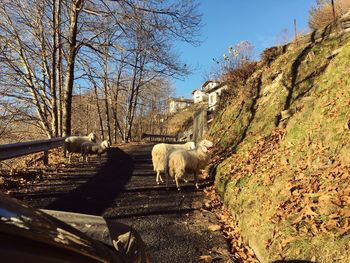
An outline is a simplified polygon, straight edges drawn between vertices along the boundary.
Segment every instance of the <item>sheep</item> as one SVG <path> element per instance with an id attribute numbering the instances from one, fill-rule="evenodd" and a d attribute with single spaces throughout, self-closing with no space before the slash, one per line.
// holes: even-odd
<path id="1" fill-rule="evenodd" d="M 88 161 L 88 155 L 91 154 L 97 154 L 99 158 L 99 162 L 101 162 L 101 155 L 105 152 L 106 152 L 110 145 L 108 141 L 109 140 L 105 140 L 100 143 L 100 144 L 92 142 L 84 142 L 81 146 L 81 152 L 83 160 L 83 163 L 85 163 L 85 161 Z"/>
<path id="2" fill-rule="evenodd" d="M 70 136 L 66 138 L 64 143 L 65 153 L 68 152 L 69 163 L 71 163 L 71 157 L 73 154 L 74 153 L 81 153 L 81 145 L 85 142 L 95 142 L 96 140 L 96 135 L 93 133 L 91 133 L 86 136 Z"/>
<path id="3" fill-rule="evenodd" d="M 170 144 L 162 143 L 154 145 L 152 149 L 152 160 L 154 171 L 156 171 L 156 183 L 159 184 L 164 182 L 161 176 L 161 172 L 165 172 L 165 163 L 168 155 L 173 151 L 177 149 L 187 149 L 187 150 L 196 148 L 195 147 L 195 143 L 193 142 L 188 142 L 184 144 Z"/>
<path id="4" fill-rule="evenodd" d="M 204 168 L 207 164 L 209 157 L 208 151 L 213 145 L 212 141 L 206 140 L 202 140 L 195 149 L 189 150 L 185 150 L 183 149 L 174 151 L 169 155 L 167 160 L 165 169 L 167 178 L 168 178 L 168 173 L 171 178 L 175 179 L 176 185 L 178 190 L 180 190 L 179 179 L 183 179 L 185 181 L 183 178 L 186 172 L 193 173 L 194 177 L 195 185 L 197 189 L 199 188 L 198 183 L 198 176 L 199 170 Z"/>

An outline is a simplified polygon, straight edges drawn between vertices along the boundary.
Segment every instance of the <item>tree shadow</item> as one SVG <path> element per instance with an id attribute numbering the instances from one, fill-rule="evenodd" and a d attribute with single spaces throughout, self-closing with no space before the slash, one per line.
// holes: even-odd
<path id="1" fill-rule="evenodd" d="M 299 68 L 301 64 L 309 53 L 314 45 L 312 44 L 306 46 L 300 53 L 292 64 L 291 73 L 291 85 L 288 90 L 288 94 L 285 102 L 284 109 L 285 110 L 289 108 L 291 104 L 292 100 L 292 96 L 297 85 L 297 79 L 299 72 Z"/>
<path id="2" fill-rule="evenodd" d="M 284 86 L 288 91 L 288 93 L 284 105 L 283 110 L 288 110 L 294 102 L 307 94 L 313 87 L 313 83 L 309 85 L 311 87 L 299 93 L 293 100 L 293 96 L 296 90 L 296 87 L 301 83 L 308 80 L 312 80 L 316 76 L 322 74 L 326 70 L 329 63 L 322 65 L 313 72 L 307 76 L 303 79 L 296 82 L 299 75 L 299 70 L 300 66 L 305 59 L 308 55 L 314 46 L 316 42 L 323 41 L 329 37 L 333 29 L 332 25 L 325 27 L 322 31 L 318 30 L 319 31 L 313 31 L 310 36 L 310 42 L 299 54 L 292 64 L 291 69 L 291 74 L 290 87 L 284 82 Z M 275 123 L 278 127 L 281 120 L 281 116 L 279 114 Z M 319 32 L 320 36 L 316 36 Z"/>
<path id="3" fill-rule="evenodd" d="M 233 150 L 234 152 L 235 150 L 241 142 L 243 142 L 247 135 L 247 133 L 252 123 L 255 118 L 256 113 L 257 109 L 257 104 L 259 97 L 260 99 L 262 84 L 262 74 L 260 74 L 256 81 L 255 85 L 254 85 L 256 89 L 256 93 L 249 108 L 249 111 L 251 114 L 248 120 L 248 122 L 243 131 L 240 137 L 237 141 L 232 148 Z"/>
<path id="4" fill-rule="evenodd" d="M 87 181 L 87 182 L 48 205 L 45 209 L 50 209 L 64 211 L 82 213 L 96 215 L 101 215 L 104 211 L 123 189 L 130 179 L 133 173 L 134 163 L 130 155 L 117 148 L 110 148 L 107 152 L 107 160 L 94 176 Z"/>

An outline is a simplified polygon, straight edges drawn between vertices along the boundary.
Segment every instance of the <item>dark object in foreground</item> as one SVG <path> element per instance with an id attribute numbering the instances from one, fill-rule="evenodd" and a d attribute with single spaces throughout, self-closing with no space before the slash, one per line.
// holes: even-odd
<path id="1" fill-rule="evenodd" d="M 45 212 L 33 209 L 8 196 L 0 193 L 0 254 L 1 262 L 136 262 L 150 262 L 145 250 L 145 246 L 138 234 L 127 225 L 105 221 L 102 217 L 56 211 L 45 210 Z"/>

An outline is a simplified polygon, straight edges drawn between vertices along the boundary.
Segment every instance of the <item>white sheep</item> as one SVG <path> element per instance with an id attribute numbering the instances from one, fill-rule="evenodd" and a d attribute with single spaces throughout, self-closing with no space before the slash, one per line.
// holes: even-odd
<path id="1" fill-rule="evenodd" d="M 88 155 L 91 154 L 97 154 L 99 158 L 99 162 L 101 162 L 101 155 L 107 151 L 107 150 L 110 146 L 109 142 L 106 140 L 105 140 L 100 143 L 88 142 L 84 142 L 81 146 L 81 150 L 83 161 L 84 164 L 86 160 L 87 162 L 88 160 Z"/>
<path id="2" fill-rule="evenodd" d="M 195 149 L 189 150 L 178 150 L 174 151 L 170 154 L 166 163 L 166 167 L 165 167 L 167 179 L 168 177 L 168 172 L 171 178 L 175 179 L 176 185 L 179 191 L 180 190 L 179 179 L 184 179 L 183 177 L 187 171 L 187 173 L 193 173 L 196 188 L 198 189 L 198 176 L 199 170 L 204 168 L 206 166 L 210 156 L 209 155 L 208 151 L 213 145 L 212 141 L 206 140 L 202 140 Z"/>
<path id="3" fill-rule="evenodd" d="M 152 160 L 154 171 L 156 171 L 156 183 L 159 184 L 164 182 L 161 176 L 162 171 L 164 174 L 165 170 L 165 165 L 168 155 L 173 151 L 179 149 L 187 149 L 185 150 L 194 149 L 195 147 L 195 143 L 193 142 L 188 142 L 184 144 L 170 144 L 162 143 L 154 145 L 152 149 Z"/>
<path id="4" fill-rule="evenodd" d="M 66 138 L 64 144 L 65 152 L 68 152 L 69 163 L 71 163 L 71 157 L 73 154 L 74 153 L 81 153 L 81 145 L 85 142 L 95 142 L 96 140 L 96 135 L 93 133 L 91 133 L 86 136 L 70 136 Z"/>

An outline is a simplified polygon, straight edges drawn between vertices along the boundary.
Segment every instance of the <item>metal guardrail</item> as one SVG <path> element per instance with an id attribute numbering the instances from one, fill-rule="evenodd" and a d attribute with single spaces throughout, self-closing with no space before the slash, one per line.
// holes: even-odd
<path id="1" fill-rule="evenodd" d="M 59 137 L 61 138 L 57 138 L 45 140 L 41 140 L 24 142 L 9 144 L 0 145 L 0 161 L 1 161 L 22 156 L 34 153 L 40 152 L 44 152 L 44 163 L 47 164 L 48 162 L 48 150 L 51 149 L 60 147 L 64 145 L 64 142 L 65 138 Z"/>
<path id="2" fill-rule="evenodd" d="M 150 138 L 150 140 L 155 139 L 162 139 L 160 140 L 172 139 L 176 141 L 177 141 L 177 137 L 176 135 L 172 135 L 158 134 L 150 134 L 144 133 L 141 135 L 141 139 L 148 138 Z"/>

